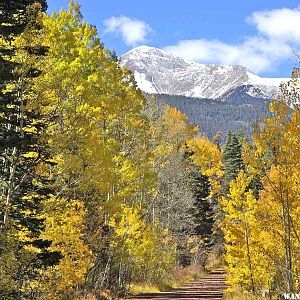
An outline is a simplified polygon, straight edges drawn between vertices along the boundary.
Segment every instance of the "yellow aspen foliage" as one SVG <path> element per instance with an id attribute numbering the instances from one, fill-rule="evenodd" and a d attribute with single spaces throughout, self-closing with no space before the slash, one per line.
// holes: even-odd
<path id="1" fill-rule="evenodd" d="M 181 113 L 178 109 L 168 106 L 166 106 L 162 113 L 158 124 L 154 124 L 153 129 L 155 133 L 156 137 L 160 142 L 156 150 L 158 155 L 169 154 L 180 149 L 184 144 L 187 140 L 197 135 L 198 128 L 189 122 L 187 116 Z"/>
<path id="2" fill-rule="evenodd" d="M 197 127 L 189 122 L 187 116 L 181 113 L 178 109 L 168 106 L 167 106 L 163 114 L 161 121 L 164 133 L 168 134 L 169 140 L 174 146 L 179 148 L 183 145 L 185 141 L 197 135 L 198 129 Z"/>
<path id="3" fill-rule="evenodd" d="M 260 250 L 267 256 L 274 266 L 275 271 L 268 274 L 269 280 L 273 282 L 273 288 L 279 292 L 288 291 L 292 291 L 299 288 L 300 256 L 299 252 L 300 244 L 299 234 L 300 232 L 299 209 L 300 205 L 300 191 L 299 187 L 300 181 L 300 129 L 299 124 L 300 120 L 299 97 L 299 80 L 294 77 L 289 83 L 281 87 L 282 96 L 277 100 L 272 102 L 270 109 L 272 117 L 264 120 L 257 126 L 253 138 L 253 146 L 246 146 L 244 159 L 250 172 L 259 176 L 263 187 L 260 196 L 258 213 L 261 239 L 265 239 Z"/>
<path id="4" fill-rule="evenodd" d="M 49 15 L 38 14 L 41 19 L 35 35 L 28 34 L 17 41 L 19 45 L 18 58 L 29 63 L 19 65 L 18 74 L 37 73 L 30 80 L 30 88 L 24 99 L 30 112 L 38 115 L 16 132 L 35 137 L 36 147 L 29 147 L 15 156 L 26 162 L 32 161 L 34 168 L 24 166 L 24 171 L 36 176 L 24 182 L 24 194 L 16 198 L 22 205 L 18 204 L 16 212 L 23 216 L 29 226 L 16 226 L 15 238 L 23 243 L 22 248 L 30 258 L 30 270 L 20 275 L 20 288 L 3 269 L 14 266 L 14 256 L 7 251 L 7 262 L 0 269 L 6 287 L 10 281 L 14 283 L 14 290 L 26 289 L 23 299 L 30 297 L 48 300 L 76 299 L 82 291 L 108 289 L 116 293 L 125 292 L 130 282 L 159 282 L 168 275 L 184 252 L 196 259 L 201 254 L 200 239 L 191 238 L 194 229 L 193 214 L 194 195 L 190 175 L 192 170 L 197 169 L 186 157 L 187 143 L 195 150 L 195 160 L 205 175 L 209 176 L 213 186 L 217 191 L 217 182 L 222 175 L 220 153 L 216 146 L 204 139 L 196 140 L 197 130 L 179 110 L 167 106 L 156 123 L 146 117 L 146 105 L 144 96 L 137 87 L 132 73 L 121 66 L 114 56 L 100 41 L 96 28 L 84 22 L 78 5 L 70 1 L 69 8 Z M 44 55 L 38 60 L 28 56 L 28 43 L 36 50 L 41 43 Z M 18 172 L 19 179 L 23 181 L 22 173 Z M 7 89 L 13 90 L 13 85 L 8 84 Z M 15 223 L 21 222 L 18 215 Z M 8 188 L 12 192 L 14 186 Z M 41 203 L 41 207 L 34 206 Z"/>
<path id="5" fill-rule="evenodd" d="M 261 231 L 261 240 L 263 239 L 261 250 L 270 259 L 276 270 L 275 276 L 281 278 L 281 283 L 277 287 L 280 291 L 297 288 L 300 284 L 298 275 L 300 264 L 300 256 L 299 252 L 300 244 L 299 234 L 300 232 L 300 224 L 299 220 L 300 206 L 299 197 L 300 193 L 299 189 L 300 177 L 299 175 L 300 171 L 299 167 L 293 171 L 292 175 L 286 173 L 292 171 L 285 168 L 288 166 L 272 165 L 270 170 L 262 181 L 264 188 L 260 193 L 259 224 Z"/>
<path id="6" fill-rule="evenodd" d="M 154 157 L 154 161 L 158 164 L 158 167 L 165 167 L 168 163 L 168 159 L 175 153 L 181 152 L 185 151 L 185 142 L 197 135 L 198 130 L 196 126 L 189 122 L 188 118 L 177 109 L 169 106 L 166 106 L 156 122 L 152 124 L 150 129 L 153 146 Z"/>
<path id="7" fill-rule="evenodd" d="M 174 267 L 175 261 L 175 245 L 171 236 L 169 235 L 167 230 L 160 230 L 157 228 L 153 228 L 143 220 L 141 218 L 141 212 L 137 209 L 127 206 L 123 206 L 120 213 L 111 218 L 110 225 L 113 229 L 113 236 L 111 244 L 111 248 L 115 256 L 119 257 L 118 258 L 124 269 L 128 265 L 132 267 L 133 278 L 136 282 L 146 280 L 159 280 L 168 274 L 168 272 Z"/>
<path id="8" fill-rule="evenodd" d="M 76 287 L 84 282 L 86 272 L 91 266 L 93 259 L 93 255 L 84 240 L 84 236 L 86 211 L 82 202 L 78 200 L 69 201 L 63 198 L 59 199 L 52 197 L 44 203 L 46 212 L 44 221 L 45 229 L 40 238 L 51 243 L 48 250 L 55 253 L 59 253 L 61 257 L 57 265 L 49 268 L 42 273 L 42 286 L 38 287 L 46 294 L 60 296 L 72 294 Z"/>
<path id="9" fill-rule="evenodd" d="M 146 102 L 140 91 L 136 89 L 132 74 L 124 68 L 120 68 L 115 60 L 111 59 L 111 53 L 104 48 L 98 37 L 95 27 L 83 22 L 78 5 L 70 2 L 68 10 L 62 10 L 44 19 L 44 33 L 43 38 L 49 49 L 43 64 L 52 67 L 45 71 L 37 83 L 37 92 L 40 96 L 43 109 L 47 110 L 53 121 L 48 128 L 45 136 L 53 152 L 53 157 L 61 156 L 60 162 L 52 172 L 56 177 L 57 184 L 63 187 L 64 191 L 68 193 L 69 189 L 76 190 L 78 194 L 89 194 L 92 189 L 97 196 L 101 195 L 112 200 L 133 202 L 138 190 L 141 198 L 146 193 L 149 187 L 153 186 L 154 176 L 150 169 L 151 165 L 151 158 L 148 149 L 149 140 L 147 135 L 148 123 L 142 112 Z"/>
<path id="10" fill-rule="evenodd" d="M 268 281 L 272 266 L 260 250 L 260 230 L 257 225 L 257 215 L 258 203 L 253 194 L 253 191 L 249 188 L 252 178 L 247 175 L 244 171 L 241 171 L 235 181 L 231 181 L 230 186 L 229 194 L 219 202 L 224 213 L 224 218 L 221 224 L 221 227 L 224 234 L 225 246 L 225 254 L 226 268 L 228 272 L 227 278 L 227 282 L 230 286 L 229 290 L 237 288 L 242 288 L 246 290 L 254 292 L 264 287 L 268 287 Z"/>
<path id="11" fill-rule="evenodd" d="M 156 176 L 153 170 L 153 155 L 149 143 L 149 123 L 143 112 L 145 100 L 141 92 L 137 89 L 132 74 L 124 68 L 120 67 L 100 41 L 95 27 L 83 22 L 78 5 L 70 2 L 69 8 L 45 17 L 42 39 L 48 47 L 47 56 L 42 63 L 46 68 L 36 84 L 36 92 L 41 102 L 35 107 L 49 114 L 49 125 L 43 137 L 49 147 L 51 154 L 48 161 L 50 166 L 43 164 L 37 169 L 40 173 L 49 175 L 56 190 L 55 199 L 65 199 L 66 203 L 73 203 L 73 199 L 79 199 L 85 212 L 83 217 L 86 227 L 81 236 L 77 230 L 78 240 L 88 241 L 94 254 L 100 260 L 94 263 L 92 284 L 111 282 L 115 266 L 123 265 L 123 255 L 106 258 L 103 254 L 106 250 L 106 246 L 112 242 L 106 231 L 110 218 L 115 215 L 125 213 L 121 206 L 138 207 L 142 210 L 155 192 Z M 78 262 L 83 264 L 78 276 L 74 276 L 72 261 L 62 258 L 56 266 L 45 271 L 59 286 L 76 284 L 86 271 L 85 261 L 79 255 Z M 127 265 L 124 275 L 129 270 L 137 268 L 139 262 L 143 262 L 144 253 L 141 249 L 134 254 L 136 262 L 133 266 Z M 58 233 L 61 229 L 57 224 L 52 231 L 47 226 L 46 235 Z M 146 225 L 147 239 L 153 242 L 151 225 Z M 48 223 L 53 219 L 51 213 L 46 210 L 45 217 Z M 57 277 L 64 273 L 67 282 L 57 281 Z M 119 240 L 118 249 L 122 249 L 127 240 Z M 137 237 L 143 245 L 145 236 Z M 75 220 L 70 219 L 70 223 L 76 224 Z M 99 280 L 99 274 L 105 277 Z M 155 241 L 159 245 L 159 237 Z M 83 246 L 82 253 L 87 250 Z M 107 267 L 111 272 L 106 272 Z M 114 287 L 119 287 L 117 282 Z"/>
<path id="12" fill-rule="evenodd" d="M 196 137 L 187 141 L 187 148 L 192 154 L 191 159 L 195 165 L 199 167 L 202 174 L 208 176 L 212 187 L 211 192 L 211 196 L 215 195 L 219 195 L 221 190 L 221 180 L 223 176 L 222 163 L 222 155 L 220 150 L 217 145 L 212 142 L 206 137 Z"/>

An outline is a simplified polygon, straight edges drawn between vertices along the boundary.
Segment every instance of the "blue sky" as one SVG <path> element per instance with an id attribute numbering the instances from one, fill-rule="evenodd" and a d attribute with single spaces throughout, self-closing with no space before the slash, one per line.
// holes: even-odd
<path id="1" fill-rule="evenodd" d="M 297 65 L 297 60 L 292 50 L 300 54 L 300 1 L 292 0 L 212 0 L 208 1 L 194 0 L 153 0 L 149 1 L 133 0 L 114 0 L 110 1 L 92 0 L 79 0 L 84 18 L 87 22 L 97 26 L 100 38 L 108 48 L 116 51 L 119 56 L 137 46 L 145 44 L 151 46 L 162 48 L 179 56 L 201 63 L 242 64 L 261 76 L 278 77 L 289 77 L 293 67 Z M 55 11 L 67 7 L 68 0 L 48 0 L 49 12 Z"/>

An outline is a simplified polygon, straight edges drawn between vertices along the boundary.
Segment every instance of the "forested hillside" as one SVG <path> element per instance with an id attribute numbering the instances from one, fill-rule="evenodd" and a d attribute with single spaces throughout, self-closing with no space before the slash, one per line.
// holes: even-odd
<path id="1" fill-rule="evenodd" d="M 263 293 L 277 298 L 284 293 L 293 293 L 299 289 L 300 255 L 300 201 L 300 116 L 299 71 L 295 69 L 289 83 L 282 85 L 280 96 L 267 107 L 268 102 L 234 104 L 205 100 L 166 96 L 144 96 L 137 86 L 132 73 L 120 65 L 114 53 L 101 42 L 96 27 L 84 21 L 79 5 L 71 1 L 67 10 L 63 9 L 50 15 L 45 12 L 47 5 L 44 0 L 0 1 L 0 162 L 0 300 L 91 300 L 120 298 L 137 288 L 141 291 L 150 287 L 165 289 L 176 285 L 177 275 L 193 268 L 197 272 L 178 279 L 193 280 L 197 274 L 217 266 L 227 269 L 228 292 L 241 298 L 247 296 L 261 298 Z M 223 133 L 223 144 L 218 137 L 212 138 L 218 130 Z M 251 133 L 250 124 L 262 117 Z"/>
<path id="2" fill-rule="evenodd" d="M 244 131 L 248 139 L 249 137 L 250 139 L 253 131 L 253 125 L 261 119 L 270 115 L 268 107 L 269 108 L 270 101 L 262 99 L 252 99 L 249 97 L 248 99 L 236 98 L 225 101 L 209 99 L 189 98 L 182 96 L 160 95 L 157 96 L 159 106 L 165 104 L 175 107 L 188 116 L 190 121 L 198 126 L 200 134 L 204 134 L 210 138 L 213 138 L 217 133 L 221 133 L 221 141 L 225 142 L 226 134 L 230 131 Z"/>

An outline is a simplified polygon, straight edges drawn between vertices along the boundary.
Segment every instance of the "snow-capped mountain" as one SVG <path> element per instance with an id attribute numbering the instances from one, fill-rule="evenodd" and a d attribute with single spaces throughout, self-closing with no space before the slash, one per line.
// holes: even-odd
<path id="1" fill-rule="evenodd" d="M 263 78 L 250 72 L 247 68 L 237 65 L 202 64 L 191 62 L 160 49 L 146 46 L 141 46 L 131 50 L 121 57 L 121 64 L 134 72 L 135 78 L 140 89 L 147 93 L 178 95 L 189 97 L 217 99 L 222 100 L 237 88 L 245 93 L 250 97 L 264 99 L 272 98 L 276 93 L 281 82 L 288 81 L 284 78 Z"/>

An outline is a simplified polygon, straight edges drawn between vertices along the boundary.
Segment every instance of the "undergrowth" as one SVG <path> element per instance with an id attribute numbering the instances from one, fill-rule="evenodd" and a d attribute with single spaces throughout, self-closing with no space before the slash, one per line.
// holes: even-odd
<path id="1" fill-rule="evenodd" d="M 162 282 L 154 284 L 140 284 L 136 283 L 131 285 L 130 290 L 130 294 L 134 295 L 142 293 L 154 293 L 166 291 L 169 291 L 184 284 L 185 283 L 199 279 L 205 276 L 207 273 L 201 266 L 196 265 L 190 266 L 184 268 L 176 269 L 173 273 L 171 277 Z"/>

